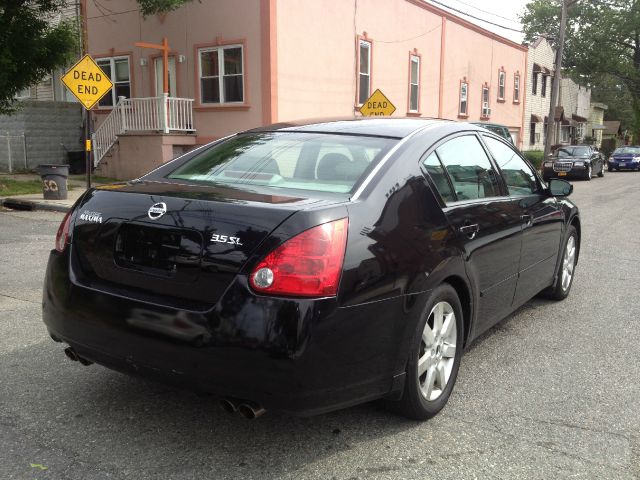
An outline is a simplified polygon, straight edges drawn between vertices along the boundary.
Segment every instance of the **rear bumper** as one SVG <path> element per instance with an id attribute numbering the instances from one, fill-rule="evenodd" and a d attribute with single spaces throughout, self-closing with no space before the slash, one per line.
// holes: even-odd
<path id="1" fill-rule="evenodd" d="M 69 344 L 83 357 L 118 371 L 140 375 L 191 389 L 250 400 L 269 408 L 301 415 L 317 414 L 400 392 L 403 384 L 409 331 L 413 331 L 406 315 L 405 296 L 350 308 L 338 308 L 335 299 L 308 300 L 261 297 L 251 294 L 242 276 L 236 279 L 212 310 L 205 312 L 192 312 L 115 296 L 76 285 L 70 278 L 68 248 L 64 254 L 52 251 L 48 264 L 43 295 L 43 319 L 52 337 Z"/>

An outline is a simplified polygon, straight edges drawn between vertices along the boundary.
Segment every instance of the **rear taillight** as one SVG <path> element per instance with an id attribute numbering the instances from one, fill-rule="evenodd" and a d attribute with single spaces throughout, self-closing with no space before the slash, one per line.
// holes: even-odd
<path id="1" fill-rule="evenodd" d="M 343 264 L 347 238 L 348 218 L 338 220 L 317 226 L 301 233 L 285 242 L 264 258 L 253 270 L 250 275 L 250 283 L 252 288 L 261 293 L 294 296 L 315 297 L 336 295 Z"/>
<path id="2" fill-rule="evenodd" d="M 69 232 L 70 223 L 71 219 L 71 211 L 67 212 L 60 225 L 57 232 L 56 236 L 55 245 L 55 249 L 59 252 L 63 252 L 67 244 Z"/>

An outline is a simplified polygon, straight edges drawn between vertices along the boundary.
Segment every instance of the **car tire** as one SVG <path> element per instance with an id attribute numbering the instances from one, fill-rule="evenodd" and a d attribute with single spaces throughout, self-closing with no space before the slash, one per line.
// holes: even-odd
<path id="1" fill-rule="evenodd" d="M 403 394 L 401 399 L 387 404 L 397 413 L 414 420 L 424 421 L 436 415 L 446 404 L 451 394 L 456 380 L 462 354 L 463 338 L 463 320 L 461 304 L 457 294 L 453 287 L 445 283 L 434 289 L 424 308 L 411 342 Z"/>
<path id="2" fill-rule="evenodd" d="M 605 167 L 603 163 L 601 167 L 601 168 L 598 174 L 599 179 L 600 178 L 604 177 L 605 171 Z"/>
<path id="3" fill-rule="evenodd" d="M 584 179 L 589 182 L 592 178 L 592 168 L 591 164 L 589 164 L 586 171 Z"/>
<path id="4" fill-rule="evenodd" d="M 569 226 L 566 237 L 563 243 L 563 247 L 561 252 L 562 256 L 557 277 L 554 285 L 545 291 L 546 296 L 551 299 L 557 301 L 564 300 L 569 295 L 572 285 L 574 277 L 575 267 L 577 261 L 579 250 L 579 238 L 575 227 Z"/>

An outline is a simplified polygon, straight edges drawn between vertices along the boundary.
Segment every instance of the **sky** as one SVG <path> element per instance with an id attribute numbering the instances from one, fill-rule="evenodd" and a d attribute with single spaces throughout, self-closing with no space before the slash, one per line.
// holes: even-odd
<path id="1" fill-rule="evenodd" d="M 503 26 L 512 28 L 517 30 L 521 30 L 521 26 L 518 20 L 518 16 L 523 10 L 529 0 L 426 0 L 441 8 L 445 5 L 474 16 Z M 523 39 L 523 34 L 502 28 L 470 17 L 455 11 L 450 12 L 484 28 L 516 42 L 521 43 Z"/>

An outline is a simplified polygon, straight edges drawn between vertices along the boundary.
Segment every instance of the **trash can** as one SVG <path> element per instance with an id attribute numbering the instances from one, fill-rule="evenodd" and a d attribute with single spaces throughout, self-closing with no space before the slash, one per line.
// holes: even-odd
<path id="1" fill-rule="evenodd" d="M 43 191 L 44 199 L 53 200 L 60 200 L 67 199 L 67 181 L 69 173 L 69 165 L 44 164 L 37 167 L 39 175 L 41 176 L 43 183 Z"/>

